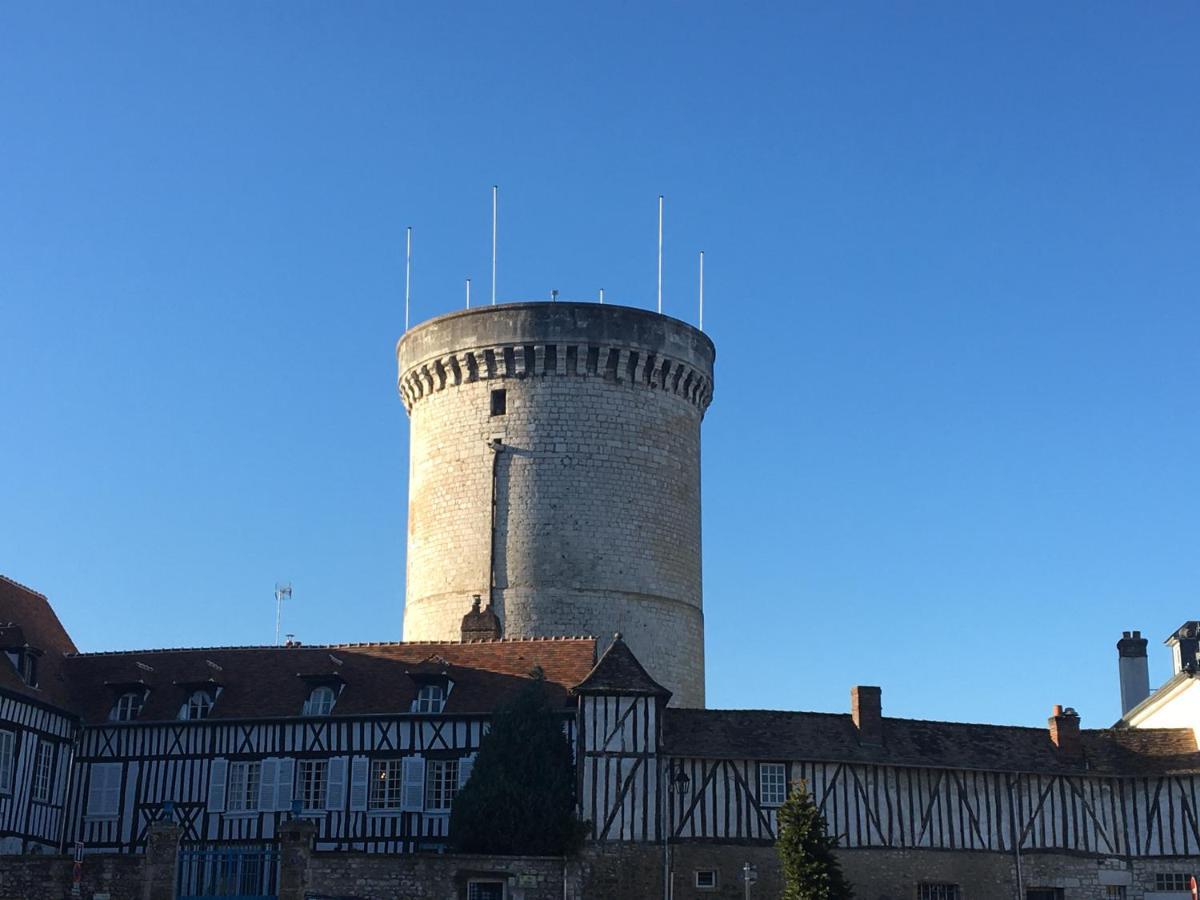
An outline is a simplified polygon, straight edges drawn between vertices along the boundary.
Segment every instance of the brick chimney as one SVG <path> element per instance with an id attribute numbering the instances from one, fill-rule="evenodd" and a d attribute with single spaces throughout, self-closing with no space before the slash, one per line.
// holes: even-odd
<path id="1" fill-rule="evenodd" d="M 882 745 L 881 689 L 877 686 L 854 686 L 851 690 L 851 710 L 852 718 L 858 734 L 859 743 L 863 745 Z"/>
<path id="2" fill-rule="evenodd" d="M 486 609 L 480 610 L 481 600 L 480 594 L 473 595 L 471 610 L 463 617 L 461 625 L 461 641 L 465 643 L 470 641 L 493 640 L 499 640 L 502 635 L 502 628 L 498 617 L 492 609 L 490 602 Z"/>
<path id="3" fill-rule="evenodd" d="M 1143 638 L 1140 631 L 1125 631 L 1117 644 L 1119 659 L 1119 675 L 1122 717 L 1146 698 L 1150 694 L 1147 655 L 1147 640 Z"/>
<path id="4" fill-rule="evenodd" d="M 1061 758 L 1071 762 L 1081 762 L 1083 758 L 1083 750 L 1080 732 L 1080 717 L 1074 709 L 1060 705 L 1055 705 L 1051 716 L 1048 721 L 1050 738 L 1055 745 Z"/>

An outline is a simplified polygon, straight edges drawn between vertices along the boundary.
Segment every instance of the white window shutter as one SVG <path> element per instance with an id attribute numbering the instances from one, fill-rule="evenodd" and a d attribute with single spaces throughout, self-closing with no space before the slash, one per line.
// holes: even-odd
<path id="1" fill-rule="evenodd" d="M 476 754 L 471 754 L 460 759 L 458 767 L 458 787 L 460 791 L 469 779 L 473 770 Z"/>
<path id="2" fill-rule="evenodd" d="M 295 768 L 295 760 L 291 758 L 279 759 L 277 771 L 275 809 L 280 810 L 290 810 L 293 799 L 293 787 Z"/>
<path id="3" fill-rule="evenodd" d="M 63 805 L 65 784 L 70 768 L 69 764 L 71 751 L 69 743 L 60 745 L 58 762 L 55 774 L 56 782 L 53 795 L 53 803 L 58 806 Z"/>
<path id="4" fill-rule="evenodd" d="M 351 811 L 362 811 L 368 808 L 369 776 L 370 760 L 366 757 L 354 757 L 351 762 L 350 807 Z"/>
<path id="5" fill-rule="evenodd" d="M 105 816 L 117 815 L 120 803 L 120 789 L 123 765 L 119 763 L 92 764 L 89 778 L 87 811 L 88 815 Z"/>
<path id="6" fill-rule="evenodd" d="M 328 764 L 328 777 L 326 793 L 326 810 L 341 811 L 345 803 L 345 780 L 347 757 L 332 757 Z"/>
<path id="7" fill-rule="evenodd" d="M 424 807 L 425 779 L 425 761 L 423 757 L 413 756 L 402 759 L 402 775 L 403 785 L 401 809 L 407 811 L 423 811 Z"/>
<path id="8" fill-rule="evenodd" d="M 208 798 L 207 805 L 209 810 L 213 812 L 221 812 L 225 810 L 225 793 L 228 765 L 228 761 L 222 757 L 213 760 L 210 766 Z"/>
<path id="9" fill-rule="evenodd" d="M 260 772 L 259 799 L 258 809 L 266 811 L 276 810 L 276 776 L 278 764 L 278 760 L 271 758 L 261 761 Z"/>

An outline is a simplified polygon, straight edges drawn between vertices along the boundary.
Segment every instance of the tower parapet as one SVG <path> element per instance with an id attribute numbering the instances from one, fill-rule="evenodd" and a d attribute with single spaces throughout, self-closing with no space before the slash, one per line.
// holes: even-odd
<path id="1" fill-rule="evenodd" d="M 412 329 L 397 345 L 399 390 L 412 421 L 405 639 L 422 640 L 455 639 L 475 593 L 488 598 L 509 637 L 623 633 L 630 647 L 681 706 L 703 706 L 704 688 L 700 526 L 700 422 L 712 398 L 715 349 L 708 337 L 686 323 L 645 310 L 607 305 L 562 302 L 514 304 L 480 308 L 439 317 Z"/>

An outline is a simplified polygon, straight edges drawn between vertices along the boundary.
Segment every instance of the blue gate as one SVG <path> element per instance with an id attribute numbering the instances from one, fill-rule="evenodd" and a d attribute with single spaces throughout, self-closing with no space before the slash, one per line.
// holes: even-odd
<path id="1" fill-rule="evenodd" d="M 277 846 L 269 844 L 237 844 L 233 845 L 197 845 L 185 846 L 180 849 L 176 897 L 180 900 L 274 900 L 278 897 L 279 853 Z"/>

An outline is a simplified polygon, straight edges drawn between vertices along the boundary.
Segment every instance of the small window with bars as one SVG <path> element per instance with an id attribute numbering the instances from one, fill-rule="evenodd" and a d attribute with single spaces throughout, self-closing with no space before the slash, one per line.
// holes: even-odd
<path id="1" fill-rule="evenodd" d="M 1190 891 L 1190 882 L 1192 877 L 1190 873 L 1155 873 L 1155 891 L 1173 891 L 1177 892 Z"/>
<path id="2" fill-rule="evenodd" d="M 917 900 L 962 900 L 959 885 L 951 883 L 941 883 L 923 882 L 918 884 Z"/>
<path id="3" fill-rule="evenodd" d="M 709 869 L 695 871 L 695 887 L 698 889 L 716 889 L 718 886 L 717 871 Z"/>
<path id="4" fill-rule="evenodd" d="M 402 760 L 397 759 L 372 760 L 369 800 L 369 809 L 399 809 L 402 804 L 403 791 Z"/>
<path id="5" fill-rule="evenodd" d="M 467 896 L 468 900 L 506 900 L 505 882 L 497 880 L 473 880 L 468 881 L 468 889 Z"/>
<path id="6" fill-rule="evenodd" d="M 1062 888 L 1055 888 L 1037 887 L 1026 889 L 1026 900 L 1063 900 L 1064 892 Z"/>
<path id="7" fill-rule="evenodd" d="M 1126 900 L 1127 894 L 1125 885 L 1106 885 L 1104 895 L 1105 900 Z"/>

